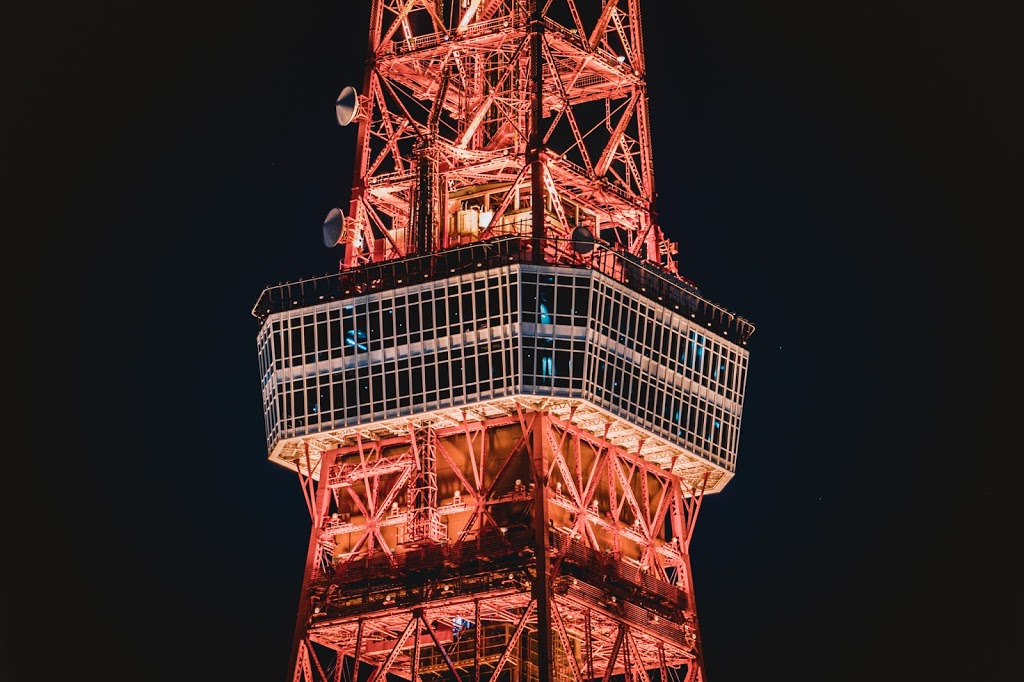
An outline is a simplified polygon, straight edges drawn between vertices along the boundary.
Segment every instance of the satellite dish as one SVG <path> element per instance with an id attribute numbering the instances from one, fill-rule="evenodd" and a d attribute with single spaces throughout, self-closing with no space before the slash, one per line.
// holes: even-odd
<path id="1" fill-rule="evenodd" d="M 336 106 L 336 114 L 338 122 L 341 126 L 347 126 L 355 117 L 358 113 L 358 99 L 356 91 L 352 86 L 347 86 L 342 90 L 337 99 Z"/>
<path id="2" fill-rule="evenodd" d="M 344 227 L 345 219 L 343 212 L 338 208 L 334 208 L 328 213 L 323 225 L 323 240 L 326 247 L 331 248 L 339 244 L 340 242 Z"/>
<path id="3" fill-rule="evenodd" d="M 571 238 L 574 250 L 580 253 L 586 253 L 592 250 L 594 245 L 594 235 L 587 227 L 580 225 L 573 230 Z"/>

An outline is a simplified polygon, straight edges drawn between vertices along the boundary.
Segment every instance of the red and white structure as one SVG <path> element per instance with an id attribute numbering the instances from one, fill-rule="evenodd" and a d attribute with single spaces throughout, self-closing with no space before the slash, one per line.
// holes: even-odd
<path id="1" fill-rule="evenodd" d="M 356 128 L 355 180 L 347 212 L 331 211 L 323 229 L 326 243 L 341 250 L 339 273 L 267 288 L 254 306 L 269 458 L 297 472 L 313 520 L 289 672 L 291 680 L 634 681 L 705 680 L 689 547 L 703 496 L 723 489 L 735 471 L 751 323 L 706 299 L 676 271 L 674 243 L 665 238 L 657 219 L 639 2 L 374 0 L 370 12 L 369 45 L 362 90 L 339 99 L 339 122 Z"/>

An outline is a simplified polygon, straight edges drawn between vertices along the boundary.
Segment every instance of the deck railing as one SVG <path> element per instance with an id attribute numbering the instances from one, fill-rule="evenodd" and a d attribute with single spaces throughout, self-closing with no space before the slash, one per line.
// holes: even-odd
<path id="1" fill-rule="evenodd" d="M 723 335 L 744 346 L 755 328 L 750 322 L 703 297 L 692 283 L 616 245 L 595 242 L 587 253 L 579 253 L 571 240 L 546 237 L 540 240 L 515 236 L 501 236 L 432 253 L 370 263 L 337 273 L 266 287 L 251 312 L 261 323 L 273 314 L 362 295 L 517 263 L 565 267 L 598 271 L 659 304 L 689 317 L 711 331 Z M 539 240 L 544 255 L 538 259 L 534 246 Z"/>

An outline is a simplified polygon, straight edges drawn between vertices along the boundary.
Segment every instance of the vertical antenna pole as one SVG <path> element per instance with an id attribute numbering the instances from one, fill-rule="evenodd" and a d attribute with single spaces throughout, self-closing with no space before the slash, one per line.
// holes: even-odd
<path id="1" fill-rule="evenodd" d="M 531 210 L 533 263 L 543 263 L 544 247 L 544 221 L 545 217 L 543 195 L 544 191 L 541 119 L 543 114 L 543 60 L 542 53 L 543 31 L 543 18 L 539 0 L 530 0 L 530 38 L 531 102 L 530 133 L 527 154 L 531 168 Z"/>

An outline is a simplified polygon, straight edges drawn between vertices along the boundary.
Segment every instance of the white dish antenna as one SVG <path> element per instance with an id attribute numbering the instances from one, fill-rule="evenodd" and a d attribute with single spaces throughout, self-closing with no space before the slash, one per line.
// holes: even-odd
<path id="1" fill-rule="evenodd" d="M 343 235 L 345 224 L 345 216 L 341 209 L 334 208 L 329 211 L 323 224 L 323 240 L 326 247 L 331 248 L 339 244 Z"/>
<path id="2" fill-rule="evenodd" d="M 355 118 L 358 113 L 358 98 L 356 90 L 351 86 L 347 86 L 342 90 L 337 99 L 336 106 L 336 114 L 338 122 L 341 126 L 346 126 Z"/>

